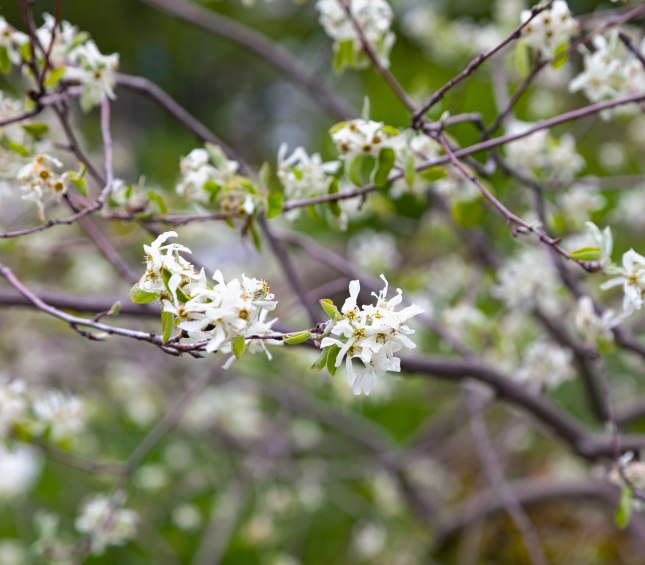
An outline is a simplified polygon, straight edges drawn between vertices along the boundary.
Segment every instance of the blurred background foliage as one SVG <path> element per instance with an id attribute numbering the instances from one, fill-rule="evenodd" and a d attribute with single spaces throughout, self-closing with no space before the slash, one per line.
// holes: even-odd
<path id="1" fill-rule="evenodd" d="M 249 389 L 262 424 L 227 428 L 233 415 L 224 411 L 224 425 L 187 424 L 163 442 L 135 476 L 126 502 L 143 516 L 136 541 L 89 559 L 87 563 L 191 563 L 215 537 L 231 535 L 221 562 L 228 564 L 407 564 L 429 562 L 434 531 L 416 516 L 396 473 L 387 473 L 361 442 L 346 438 L 333 416 L 334 410 L 351 419 L 357 430 L 374 432 L 390 449 L 417 446 L 406 467 L 443 515 L 488 486 L 473 446 L 458 388 L 451 384 L 388 375 L 384 393 L 367 399 L 350 399 L 342 374 L 330 381 L 308 370 L 314 354 L 277 350 L 271 365 L 259 356 L 243 359 L 243 371 L 226 376 Z M 103 53 L 119 52 L 121 71 L 155 81 L 255 167 L 274 160 L 281 142 L 334 158 L 328 130 L 335 122 L 300 89 L 240 47 L 135 0 L 64 0 L 62 17 L 90 33 Z M 95 344 L 81 340 L 54 321 L 20 311 L 1 312 L 2 355 L 9 373 L 62 386 L 85 396 L 92 405 L 92 426 L 73 449 L 88 458 L 122 462 L 180 392 L 210 361 L 174 360 L 151 348 L 118 341 Z M 410 117 L 373 70 L 335 75 L 331 69 L 331 44 L 318 24 L 313 2 L 262 1 L 249 10 L 235 0 L 201 1 L 204 6 L 247 24 L 281 43 L 330 88 L 349 100 L 359 115 L 365 95 L 370 98 L 372 119 L 405 128 Z M 425 202 L 409 196 L 392 202 L 375 196 L 373 205 L 344 232 L 304 216 L 294 225 L 315 239 L 343 253 L 351 236 L 366 228 L 393 232 L 405 261 L 391 278 L 407 291 L 433 295 L 424 274 L 436 258 L 458 253 L 460 244 L 446 227 L 426 221 Z M 174 191 L 180 158 L 198 145 L 193 136 L 142 96 L 119 88 L 113 108 L 117 175 L 134 183 L 141 176 L 168 192 Z M 626 535 L 613 530 L 611 509 L 588 500 L 573 504 L 558 500 L 536 506 L 530 512 L 552 564 L 639 563 Z M 438 57 L 434 48 L 402 32 L 406 14 L 417 5 L 429 4 L 449 22 L 468 21 L 484 28 L 503 4 L 482 0 L 448 0 L 432 2 L 395 2 L 397 39 L 390 68 L 418 101 L 452 77 L 470 59 L 470 49 Z M 73 522 L 81 500 L 90 492 L 108 490 L 115 477 L 79 471 L 46 456 L 38 484 L 28 499 L 10 500 L 0 510 L 0 537 L 28 546 L 38 537 L 33 517 L 41 508 L 60 515 L 62 538 L 73 541 Z M 2 244 L 3 254 L 17 254 L 16 265 L 42 286 L 81 293 L 127 296 L 127 285 L 114 281 L 79 238 L 68 233 L 56 243 L 47 235 Z M 591 472 L 562 446 L 535 430 L 527 418 L 498 405 L 487 416 L 509 480 L 535 475 L 557 478 L 589 476 Z M 273 290 L 285 302 L 279 317 L 295 327 L 307 321 L 288 304 L 290 291 L 266 252 L 259 256 L 224 225 L 183 227 L 181 233 L 207 265 L 233 271 L 240 264 L 248 273 L 276 280 Z M 585 121 L 557 130 L 573 132 L 586 162 L 585 175 L 643 174 L 642 146 L 624 143 L 628 119 Z M 438 563 L 527 563 L 526 551 L 511 521 L 499 514 L 445 543 L 433 557 Z M 496 113 L 488 64 L 453 92 L 435 112 L 480 112 L 488 122 Z M 580 106 L 583 98 L 542 85 L 518 104 L 517 117 L 531 121 Z M 551 395 L 553 401 L 591 426 L 579 381 L 571 381 Z M 475 221 L 493 237 L 501 255 L 518 248 L 500 218 L 477 210 Z M 642 391 L 632 369 L 616 356 L 607 362 L 618 379 L 618 401 Z M 309 289 L 334 280 L 332 274 L 305 254 L 297 260 Z M 143 236 L 129 227 L 121 227 L 116 241 L 134 265 L 138 264 Z M 511 208 L 526 207 L 513 182 L 498 174 L 489 181 Z M 78 122 L 88 146 L 101 155 L 97 110 Z M 570 0 L 574 15 L 612 7 L 609 2 Z M 419 333 L 420 352 L 448 352 L 433 336 Z M 642 233 L 625 231 L 617 241 L 617 253 L 642 240 Z M 495 320 L 500 304 L 495 298 L 478 296 L 478 306 Z M 4 0 L 1 13 L 11 22 L 21 22 L 17 2 Z M 606 222 L 619 196 L 607 190 L 607 204 L 593 219 Z M 476 141 L 478 133 L 466 125 L 454 130 L 462 145 Z M 38 0 L 35 12 L 53 12 L 55 0 Z M 4 557 L 10 546 L 0 540 L 0 563 L 17 563 Z M 332 296 L 342 302 L 345 290 Z"/>

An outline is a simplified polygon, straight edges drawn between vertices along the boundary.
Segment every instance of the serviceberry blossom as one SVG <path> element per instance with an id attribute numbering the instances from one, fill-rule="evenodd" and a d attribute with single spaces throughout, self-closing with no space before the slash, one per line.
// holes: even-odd
<path id="1" fill-rule="evenodd" d="M 387 270 L 393 270 L 398 267 L 401 262 L 401 256 L 398 252 L 395 239 L 390 233 L 384 232 L 376 232 L 372 230 L 363 230 L 355 236 L 351 238 L 348 244 L 348 257 L 352 263 L 361 269 L 368 272 L 377 273 Z"/>
<path id="2" fill-rule="evenodd" d="M 118 501 L 114 509 L 108 496 L 96 495 L 85 502 L 75 522 L 75 527 L 78 532 L 91 536 L 91 552 L 95 555 L 102 555 L 106 548 L 113 545 L 122 546 L 136 535 L 139 521 L 139 516 L 134 510 L 122 508 Z"/>
<path id="3" fill-rule="evenodd" d="M 0 500 L 7 499 L 11 499 L 25 495 L 34 485 L 41 471 L 43 464 L 42 460 L 37 451 L 29 446 L 19 444 L 8 448 L 4 445 L 0 444 L 0 475 L 3 479 L 0 482 Z"/>
<path id="4" fill-rule="evenodd" d="M 23 421 L 27 418 L 29 409 L 29 404 L 25 382 L 18 380 L 10 380 L 5 377 L 0 377 L 0 440 L 5 439 L 12 429 L 14 425 Z"/>
<path id="5" fill-rule="evenodd" d="M 6 50 L 7 57 L 12 65 L 18 65 L 21 59 L 20 51 L 23 46 L 29 43 L 29 37 L 25 34 L 16 30 L 11 26 L 8 23 L 4 17 L 0 17 L 0 50 Z"/>
<path id="6" fill-rule="evenodd" d="M 339 123 L 331 129 L 331 137 L 339 152 L 342 159 L 350 161 L 357 157 L 364 156 L 377 157 L 383 148 L 392 147 L 395 139 L 399 134 L 398 130 L 382 123 L 363 119 L 357 119 Z"/>
<path id="7" fill-rule="evenodd" d="M 578 301 L 575 316 L 575 325 L 582 335 L 593 345 L 599 339 L 603 339 L 609 341 L 613 341 L 613 334 L 611 330 L 621 322 L 621 317 L 617 315 L 613 309 L 606 309 L 600 316 L 596 313 L 592 299 L 588 296 L 582 296 Z"/>
<path id="8" fill-rule="evenodd" d="M 57 391 L 48 391 L 34 400 L 33 405 L 34 414 L 39 426 L 49 433 L 52 439 L 56 441 L 71 440 L 85 429 L 86 423 L 86 412 L 84 403 L 79 397 Z"/>
<path id="9" fill-rule="evenodd" d="M 390 29 L 394 16 L 391 8 L 386 0 L 345 0 L 348 4 L 354 19 L 361 29 L 366 39 L 370 43 L 383 65 L 389 65 L 389 54 L 396 38 Z M 316 7 L 320 14 L 320 22 L 328 36 L 334 40 L 334 49 L 337 53 L 345 45 L 349 45 L 353 56 L 353 67 L 358 68 L 367 66 L 368 61 L 364 55 L 359 37 L 353 23 L 348 17 L 346 12 L 338 0 L 318 0 Z"/>
<path id="10" fill-rule="evenodd" d="M 622 489 L 637 489 L 640 491 L 645 491 L 645 462 L 634 459 L 634 453 L 627 451 L 619 460 L 608 473 L 608 480 Z M 635 510 L 642 511 L 645 505 L 639 498 L 634 498 L 633 502 Z"/>
<path id="11" fill-rule="evenodd" d="M 62 67 L 66 66 L 70 52 L 76 47 L 81 45 L 88 37 L 87 33 L 79 31 L 77 27 L 66 21 L 61 21 L 54 35 L 53 31 L 56 25 L 56 18 L 50 14 L 43 14 L 44 24 L 36 30 L 36 35 L 39 43 L 46 49 L 50 49 L 49 60 L 51 65 L 55 67 Z"/>
<path id="12" fill-rule="evenodd" d="M 252 214 L 256 206 L 255 197 L 255 190 L 250 180 L 238 173 L 239 163 L 229 159 L 219 146 L 207 144 L 205 148 L 198 148 L 193 150 L 185 157 L 180 160 L 181 179 L 176 188 L 176 192 L 188 200 L 204 204 L 214 205 L 219 210 L 234 214 Z"/>
<path id="13" fill-rule="evenodd" d="M 524 171 L 530 171 L 541 178 L 555 179 L 567 182 L 572 180 L 575 176 L 584 167 L 585 161 L 576 151 L 575 139 L 571 135 L 565 134 L 558 140 L 551 136 L 547 130 L 541 130 L 525 137 L 511 142 L 505 146 L 505 150 L 509 164 L 514 168 Z M 508 125 L 507 133 L 511 135 L 520 134 L 531 128 L 534 124 L 515 120 Z"/>
<path id="14" fill-rule="evenodd" d="M 575 225 L 580 225 L 589 219 L 590 214 L 595 211 L 600 210 L 606 205 L 607 201 L 605 197 L 597 191 L 595 187 L 589 184 L 577 184 L 569 188 L 558 197 L 558 202 L 560 206 L 560 211 L 567 221 L 571 222 Z"/>
<path id="15" fill-rule="evenodd" d="M 25 111 L 24 104 L 20 101 L 14 98 L 7 96 L 4 92 L 0 91 L 0 121 L 6 120 L 20 115 Z M 23 143 L 25 135 L 25 131 L 23 128 L 24 122 L 22 123 L 15 123 L 4 126 L 0 126 L 0 142 L 7 142 L 19 144 Z M 1 152 L 5 152 L 4 148 L 2 148 Z"/>
<path id="16" fill-rule="evenodd" d="M 402 302 L 402 291 L 398 288 L 395 297 L 387 300 L 388 283 L 385 277 L 380 275 L 386 286 L 377 294 L 373 293 L 376 300 L 376 305 L 364 305 L 359 308 L 357 304 L 358 295 L 360 291 L 360 282 L 356 280 L 350 282 L 349 289 L 350 296 L 346 300 L 341 310 L 341 318 L 330 322 L 326 331 L 327 335 L 321 342 L 321 348 L 332 347 L 339 348 L 334 366 L 339 367 L 345 359 L 348 382 L 355 395 L 369 394 L 372 389 L 376 376 L 382 376 L 388 371 L 400 372 L 400 359 L 393 354 L 404 348 L 411 349 L 417 347 L 408 336 L 415 332 L 404 323 L 424 311 L 418 306 L 413 304 L 397 312 L 395 308 Z M 365 366 L 365 371 L 358 376 L 355 371 L 352 360 L 358 358 Z"/>
<path id="17" fill-rule="evenodd" d="M 296 148 L 291 155 L 287 157 L 288 147 L 285 143 L 279 147 L 277 162 L 277 175 L 284 188 L 284 195 L 286 200 L 291 200 L 309 198 L 326 193 L 333 175 L 338 171 L 340 165 L 339 161 L 324 162 L 318 152 L 310 155 L 301 147 Z"/>
<path id="18" fill-rule="evenodd" d="M 87 110 L 101 103 L 104 98 L 115 99 L 114 89 L 116 81 L 116 74 L 119 64 L 119 55 L 115 53 L 110 55 L 103 55 L 98 49 L 94 42 L 90 40 L 72 50 L 69 56 L 69 63 L 65 70 L 65 79 L 72 81 L 76 81 L 84 86 L 80 99 L 82 107 Z"/>
<path id="19" fill-rule="evenodd" d="M 544 10 L 526 25 L 521 34 L 528 45 L 540 51 L 547 56 L 552 56 L 561 46 L 569 41 L 570 37 L 576 34 L 579 28 L 578 23 L 572 16 L 566 1 L 562 0 L 556 0 L 549 9 Z M 528 21 L 531 15 L 530 9 L 521 12 L 521 23 Z"/>
<path id="20" fill-rule="evenodd" d="M 67 190 L 66 180 L 68 173 L 60 174 L 56 171 L 64 166 L 59 160 L 46 154 L 39 154 L 30 162 L 18 171 L 17 176 L 24 200 L 31 201 L 37 205 L 39 212 L 39 217 L 43 222 L 45 218 L 45 205 L 51 202 L 59 202 Z"/>
<path id="21" fill-rule="evenodd" d="M 179 253 L 191 254 L 191 250 L 177 243 L 165 243 L 170 237 L 177 237 L 177 232 L 164 232 L 150 245 L 144 245 L 147 269 L 130 293 L 135 302 L 146 302 L 157 298 L 161 300 L 163 312 L 172 314 L 178 328 L 186 332 L 190 338 L 209 341 L 205 348 L 209 352 L 219 351 L 227 353 L 232 352 L 232 341 L 238 337 L 270 335 L 272 325 L 276 320 L 266 321 L 267 313 L 275 309 L 277 304 L 266 281 L 242 275 L 241 279 L 233 279 L 227 283 L 219 269 L 213 275 L 214 284 L 210 284 L 203 269 L 198 273 L 190 262 Z M 249 352 L 262 350 L 271 358 L 264 342 L 277 343 L 267 339 L 248 342 Z"/>
<path id="22" fill-rule="evenodd" d="M 628 50 L 624 46 L 619 38 L 619 30 L 613 30 L 604 36 L 597 36 L 593 38 L 594 52 L 584 51 L 584 71 L 571 81 L 569 88 L 572 92 L 582 91 L 591 102 L 598 102 L 618 98 L 645 91 L 645 70 L 639 60 Z M 600 115 L 606 118 L 615 113 L 632 113 L 640 111 L 637 105 L 625 105 L 614 109 L 605 111 Z M 641 52 L 645 46 L 645 40 L 640 48 Z"/>
<path id="23" fill-rule="evenodd" d="M 524 353 L 521 365 L 515 374 L 516 379 L 537 391 L 547 391 L 555 389 L 562 383 L 575 377 L 575 371 L 572 365 L 573 355 L 569 349 L 565 349 L 554 343 L 542 339 L 531 344 Z"/>
<path id="24" fill-rule="evenodd" d="M 623 254 L 622 263 L 622 268 L 618 267 L 611 267 L 604 269 L 610 274 L 616 274 L 619 275 L 602 284 L 600 289 L 605 290 L 622 285 L 624 294 L 623 303 L 623 310 L 624 316 L 629 316 L 636 310 L 640 310 L 643 305 L 643 298 L 645 294 L 645 258 L 632 249 Z"/>

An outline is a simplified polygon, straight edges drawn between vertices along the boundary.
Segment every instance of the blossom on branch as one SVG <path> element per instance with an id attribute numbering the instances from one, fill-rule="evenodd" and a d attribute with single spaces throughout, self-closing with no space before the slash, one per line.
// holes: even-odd
<path id="1" fill-rule="evenodd" d="M 562 0 L 556 0 L 548 9 L 544 10 L 531 20 L 523 29 L 522 36 L 528 45 L 542 52 L 550 57 L 567 44 L 571 36 L 575 35 L 579 28 L 578 23 L 572 16 L 566 1 Z M 525 22 L 530 19 L 532 14 L 531 10 L 526 10 L 521 13 L 521 21 Z"/>
<path id="2" fill-rule="evenodd" d="M 17 176 L 23 194 L 22 199 L 33 202 L 38 206 L 40 220 L 45 221 L 45 205 L 50 202 L 59 202 L 67 190 L 67 183 L 68 173 L 60 174 L 56 171 L 64 166 L 59 160 L 46 154 L 39 154 L 33 160 L 18 171 Z"/>

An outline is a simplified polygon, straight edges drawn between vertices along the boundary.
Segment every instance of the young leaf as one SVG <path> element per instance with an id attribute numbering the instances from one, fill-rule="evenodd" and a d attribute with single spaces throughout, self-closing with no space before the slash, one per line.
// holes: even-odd
<path id="1" fill-rule="evenodd" d="M 9 54 L 8 48 L 5 46 L 0 46 L 0 73 L 4 74 L 8 74 L 10 71 L 12 66 Z"/>
<path id="2" fill-rule="evenodd" d="M 65 67 L 61 66 L 54 69 L 47 74 L 47 77 L 44 82 L 44 87 L 50 88 L 56 85 L 61 81 L 64 76 L 65 72 Z"/>
<path id="3" fill-rule="evenodd" d="M 130 297 L 132 302 L 136 304 L 144 304 L 149 303 L 155 300 L 159 296 L 155 293 L 147 292 L 141 289 L 137 283 L 131 288 L 130 293 Z"/>
<path id="4" fill-rule="evenodd" d="M 340 217 L 342 213 L 342 210 L 337 200 L 333 200 L 328 203 L 330 209 L 332 213 L 335 217 Z M 330 183 L 328 189 L 328 194 L 334 194 L 340 192 L 340 188 L 338 179 L 334 178 Z"/>
<path id="5" fill-rule="evenodd" d="M 571 258 L 582 261 L 596 261 L 600 259 L 601 255 L 601 249 L 597 247 L 586 247 L 570 252 Z"/>
<path id="6" fill-rule="evenodd" d="M 281 214 L 284 206 L 284 196 L 283 192 L 279 191 L 272 191 L 268 193 L 267 200 L 267 207 L 266 216 L 269 220 Z"/>
<path id="7" fill-rule="evenodd" d="M 168 208 L 162 196 L 156 192 L 152 191 L 148 191 L 147 195 L 148 199 L 156 204 L 162 214 L 168 214 Z"/>
<path id="8" fill-rule="evenodd" d="M 374 174 L 373 182 L 377 187 L 381 187 L 387 184 L 390 171 L 394 165 L 396 158 L 395 151 L 391 148 L 384 148 L 380 151 L 377 163 L 377 167 Z"/>
<path id="9" fill-rule="evenodd" d="M 321 299 L 319 302 L 321 306 L 328 316 L 333 320 L 337 320 L 341 319 L 342 315 L 338 309 L 334 304 L 332 300 L 328 299 Z"/>
<path id="10" fill-rule="evenodd" d="M 38 140 L 42 138 L 47 134 L 49 130 L 49 126 L 45 123 L 41 122 L 35 122 L 22 125 L 22 129 L 27 133 L 33 137 Z"/>
<path id="11" fill-rule="evenodd" d="M 231 342 L 233 354 L 234 354 L 236 358 L 240 358 L 243 355 L 245 347 L 245 340 L 244 336 L 236 336 Z"/>
<path id="12" fill-rule="evenodd" d="M 633 507 L 633 499 L 631 491 L 628 487 L 624 487 L 622 491 L 620 501 L 615 516 L 615 523 L 618 528 L 623 529 L 629 524 Z"/>
<path id="13" fill-rule="evenodd" d="M 284 339 L 284 342 L 289 345 L 296 345 L 304 342 L 311 338 L 311 332 L 307 331 L 303 331 L 289 336 Z"/>
<path id="14" fill-rule="evenodd" d="M 172 313 L 163 311 L 161 315 L 162 325 L 162 339 L 165 344 L 168 341 L 172 335 L 174 324 L 174 317 Z"/>
<path id="15" fill-rule="evenodd" d="M 329 348 L 329 353 L 327 357 L 326 363 L 326 367 L 330 375 L 334 376 L 336 372 L 337 368 L 335 364 L 340 350 L 338 346 L 334 345 Z"/>
<path id="16" fill-rule="evenodd" d="M 328 354 L 329 354 L 330 348 L 324 348 L 321 352 L 319 356 L 313 364 L 312 363 L 311 369 L 320 371 L 326 366 Z"/>

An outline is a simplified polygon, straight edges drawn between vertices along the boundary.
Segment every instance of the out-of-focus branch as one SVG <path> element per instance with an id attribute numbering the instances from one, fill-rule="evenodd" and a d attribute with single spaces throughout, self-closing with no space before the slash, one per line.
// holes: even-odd
<path id="1" fill-rule="evenodd" d="M 341 120 L 352 117 L 355 112 L 346 102 L 328 89 L 315 75 L 308 72 L 296 58 L 283 48 L 256 31 L 222 15 L 184 0 L 141 0 L 141 1 L 190 23 L 227 39 L 244 47 L 269 63 L 296 84 L 301 86 L 331 115 Z"/>

